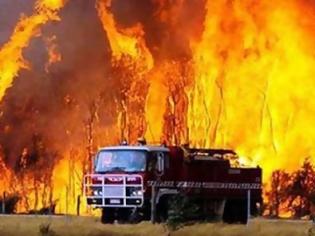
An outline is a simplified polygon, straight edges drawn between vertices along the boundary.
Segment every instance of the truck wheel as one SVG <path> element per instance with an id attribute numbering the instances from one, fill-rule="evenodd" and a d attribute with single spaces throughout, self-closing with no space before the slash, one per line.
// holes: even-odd
<path id="1" fill-rule="evenodd" d="M 115 217 L 115 213 L 114 208 L 103 208 L 102 211 L 101 222 L 104 224 L 110 224 L 114 223 Z"/>
<path id="2" fill-rule="evenodd" d="M 118 209 L 117 213 L 117 217 L 118 223 L 123 224 L 127 223 L 132 224 L 139 223 L 141 220 L 141 216 L 138 211 L 139 210 L 135 209 L 121 208 L 122 209 Z"/>
<path id="3" fill-rule="evenodd" d="M 146 221 L 150 221 L 151 217 L 151 205 L 150 201 L 146 200 L 148 201 L 145 200 L 144 206 L 142 211 L 143 215 L 141 220 Z"/>
<path id="4" fill-rule="evenodd" d="M 132 209 L 128 218 L 128 222 L 132 224 L 135 224 L 140 223 L 143 217 L 144 216 L 140 214 L 138 210 L 134 209 Z"/>
<path id="5" fill-rule="evenodd" d="M 121 208 L 117 209 L 117 220 L 119 224 L 129 223 L 128 220 L 128 218 L 130 214 L 130 210 L 126 208 Z"/>
<path id="6" fill-rule="evenodd" d="M 247 204 L 246 200 L 234 199 L 229 199 L 231 200 L 227 200 L 225 206 L 223 216 L 223 221 L 226 223 L 230 224 L 237 223 L 246 224 L 247 222 Z"/>
<path id="7" fill-rule="evenodd" d="M 156 209 L 156 222 L 159 223 L 163 223 L 167 221 L 168 219 L 169 205 L 168 201 L 170 200 L 166 197 L 162 198 L 161 198 L 159 203 L 157 204 Z"/>

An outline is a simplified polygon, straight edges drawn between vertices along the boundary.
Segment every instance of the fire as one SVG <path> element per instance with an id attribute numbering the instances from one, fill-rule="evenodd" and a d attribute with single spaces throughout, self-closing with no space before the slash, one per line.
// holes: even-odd
<path id="1" fill-rule="evenodd" d="M 279 168 L 293 170 L 308 156 L 315 156 L 315 132 L 312 127 L 315 113 L 314 88 L 315 61 L 314 54 L 314 4 L 307 0 L 251 1 L 197 1 L 183 0 L 171 1 L 155 0 L 143 2 L 116 0 L 96 0 L 94 13 L 99 22 L 103 46 L 95 45 L 103 54 L 97 58 L 72 49 L 76 39 L 66 40 L 56 36 L 46 38 L 45 42 L 48 53 L 48 61 L 45 65 L 46 74 L 51 76 L 50 65 L 63 65 L 56 77 L 62 78 L 54 88 L 58 99 L 63 101 L 61 106 L 53 106 L 54 112 L 60 109 L 58 120 L 70 127 L 64 127 L 69 138 L 74 141 L 69 145 L 54 143 L 52 147 L 59 147 L 62 154 L 53 158 L 57 160 L 49 169 L 46 177 L 52 183 L 48 190 L 42 187 L 35 188 L 41 181 L 36 182 L 32 168 L 21 177 L 7 166 L 4 157 L 0 164 L 0 170 L 6 168 L 5 177 L 0 176 L 0 186 L 6 189 L 4 178 L 18 179 L 31 189 L 18 189 L 26 195 L 35 195 L 37 190 L 52 192 L 42 202 L 60 199 L 56 210 L 74 212 L 76 199 L 81 190 L 80 179 L 88 168 L 89 159 L 97 147 L 127 139 L 132 143 L 140 136 L 145 136 L 149 142 L 165 141 L 178 145 L 189 142 L 191 146 L 236 149 L 242 164 L 260 165 L 264 171 L 264 181 L 268 182 L 272 171 Z M 18 76 L 21 69 L 33 69 L 22 55 L 32 39 L 40 34 L 40 29 L 50 21 L 59 21 L 63 25 L 59 12 L 65 4 L 65 0 L 39 0 L 35 3 L 33 15 L 21 17 L 9 41 L 0 48 L 0 102 L 9 87 L 14 88 L 14 78 Z M 31 128 L 50 138 L 50 131 L 36 130 L 36 123 L 51 123 L 51 113 L 47 112 L 45 118 L 30 121 Z M 79 42 L 91 50 L 94 46 L 94 41 L 80 37 Z M 82 61 L 86 62 L 86 57 L 95 63 L 90 74 Z M 15 128 L 2 122 L 4 133 L 9 136 Z M 71 71 L 68 67 L 72 59 L 77 68 Z M 28 205 L 38 206 L 35 197 Z M 78 154 L 71 156 L 72 149 L 76 149 Z M 9 114 L 1 112 L 0 120 Z M 87 144 L 82 133 L 88 133 Z M 78 135 L 74 135 L 76 130 L 83 131 Z M 25 124 L 24 130 L 31 129 Z"/>
<path id="2" fill-rule="evenodd" d="M 50 21 L 59 21 L 58 11 L 64 6 L 66 0 L 39 0 L 35 2 L 33 15 L 29 16 L 22 16 L 20 20 L 17 24 L 8 42 L 0 49 L 0 102 L 4 96 L 7 89 L 13 85 L 13 81 L 21 69 L 26 68 L 30 69 L 30 65 L 23 57 L 23 51 L 29 44 L 32 39 L 40 34 L 41 27 Z M 11 170 L 7 168 L 1 157 L 0 159 L 1 173 L 0 189 L 15 193 L 21 193 L 22 197 L 17 210 L 22 211 L 33 209 L 37 209 L 39 205 L 44 206 L 48 205 L 49 196 L 44 192 L 48 191 L 50 179 L 44 179 L 45 186 L 42 186 L 41 180 L 34 176 L 34 170 L 25 173 L 21 176 L 18 177 L 21 182 L 17 183 L 17 178 Z M 25 148 L 22 154 L 21 161 L 27 161 L 26 157 L 27 151 Z M 50 63 L 59 59 L 50 57 Z M 25 162 L 21 162 L 21 167 L 25 168 Z M 44 191 L 39 200 L 39 192 Z M 42 198 L 45 194 L 46 198 Z"/>
<path id="3" fill-rule="evenodd" d="M 96 7 L 101 21 L 108 38 L 112 54 L 112 66 L 117 77 L 122 82 L 121 91 L 122 100 L 118 103 L 117 108 L 119 110 L 118 121 L 118 125 L 121 129 L 121 139 L 127 138 L 132 141 L 135 141 L 138 137 L 143 135 L 145 131 L 145 116 L 137 111 L 144 110 L 148 84 L 146 80 L 147 73 L 153 68 L 153 58 L 149 50 L 146 45 L 144 38 L 144 33 L 141 23 L 128 28 L 120 28 L 115 21 L 113 14 L 111 14 L 109 10 L 112 2 L 111 0 L 98 0 Z"/>
<path id="4" fill-rule="evenodd" d="M 53 64 L 61 61 L 62 57 L 59 51 L 58 50 L 58 46 L 56 43 L 56 36 L 51 36 L 53 37 L 47 37 L 45 40 L 47 47 L 48 53 L 48 57 L 49 57 L 48 61 L 45 66 L 45 70 L 48 74 L 49 70 L 49 67 Z"/>
<path id="5" fill-rule="evenodd" d="M 105 31 L 107 32 L 107 34 L 111 49 L 113 58 L 120 60 L 123 55 L 127 55 L 136 60 L 142 59 L 140 57 L 146 58 L 144 62 L 149 71 L 153 66 L 153 59 L 151 54 L 145 44 L 144 37 L 144 32 L 141 24 L 137 24 L 132 27 L 123 29 L 118 28 L 115 21 L 113 14 L 108 10 L 111 6 L 112 0 L 97 0 L 97 10 Z"/>
<path id="6" fill-rule="evenodd" d="M 139 55 L 137 45 L 137 41 L 136 37 L 129 36 L 125 34 L 118 31 L 114 18 L 113 14 L 112 14 L 107 10 L 111 5 L 112 0 L 105 0 L 103 1 L 97 1 L 97 7 L 98 13 L 102 21 L 104 29 L 107 33 L 111 48 L 113 56 L 119 59 L 121 58 L 122 54 L 126 54 L 132 56 L 130 57 L 137 58 Z M 129 32 L 136 34 L 142 33 L 141 28 L 135 26 L 133 33 L 131 29 Z"/>
<path id="7" fill-rule="evenodd" d="M 10 189 L 10 181 L 12 178 L 13 173 L 7 168 L 5 164 L 3 159 L 1 157 L 0 159 L 0 172 L 1 170 L 0 179 L 0 186 L 4 189 Z"/>
<path id="8" fill-rule="evenodd" d="M 311 98 L 314 81 L 311 76 L 314 72 L 314 62 L 313 47 L 310 43 L 308 33 L 299 24 L 307 26 L 310 22 L 299 23 L 301 14 L 297 1 L 281 2 L 275 4 L 260 1 L 254 4 L 249 1 L 227 4 L 222 1 L 208 1 L 204 29 L 201 41 L 193 44 L 196 69 L 195 84 L 191 90 L 192 98 L 190 102 L 189 120 L 190 134 L 198 134 L 189 138 L 197 145 L 214 146 L 229 146 L 235 148 L 240 153 L 253 158 L 254 163 L 263 165 L 265 177 L 269 177 L 271 171 L 278 167 L 294 169 L 301 159 L 314 152 L 313 138 L 315 134 L 312 130 L 311 118 L 314 110 L 315 104 Z"/>
<path id="9" fill-rule="evenodd" d="M 41 1 L 37 1 L 35 4 L 36 9 L 40 12 L 46 12 L 44 11 L 48 12 L 46 13 L 47 15 L 54 14 L 53 10 L 54 11 L 60 10 L 64 5 L 66 0 L 39 0 Z"/>
<path id="10" fill-rule="evenodd" d="M 12 86 L 13 80 L 17 76 L 20 69 L 30 67 L 23 57 L 23 49 L 27 47 L 32 38 L 39 35 L 41 26 L 45 25 L 47 22 L 61 20 L 58 16 L 58 10 L 62 8 L 65 3 L 65 0 L 38 0 L 35 4 L 34 10 L 34 14 L 28 17 L 22 16 L 8 42 L 1 48 L 0 53 L 0 78 L 1 82 L 0 91 L 0 101 L 1 101 L 7 89 Z"/>

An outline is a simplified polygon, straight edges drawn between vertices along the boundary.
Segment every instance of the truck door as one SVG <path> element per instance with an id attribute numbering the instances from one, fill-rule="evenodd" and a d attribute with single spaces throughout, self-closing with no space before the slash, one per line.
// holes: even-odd
<path id="1" fill-rule="evenodd" d="M 165 173 L 168 165 L 168 155 L 164 152 L 151 152 L 151 153 L 149 156 L 148 167 L 148 171 L 154 179 L 158 179 L 162 177 Z"/>

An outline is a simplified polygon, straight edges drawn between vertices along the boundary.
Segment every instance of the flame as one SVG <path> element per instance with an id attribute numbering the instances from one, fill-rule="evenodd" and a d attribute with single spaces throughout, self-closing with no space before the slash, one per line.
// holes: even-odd
<path id="1" fill-rule="evenodd" d="M 120 27 L 115 20 L 113 15 L 110 11 L 112 0 L 98 0 L 96 6 L 104 30 L 107 34 L 112 54 L 112 66 L 117 73 L 117 79 L 122 81 L 121 91 L 123 99 L 117 105 L 119 112 L 117 121 L 118 125 L 117 126 L 121 128 L 121 138 L 127 138 L 131 141 L 135 141 L 137 137 L 142 136 L 145 132 L 145 118 L 142 112 L 138 112 L 144 109 L 148 85 L 146 78 L 147 75 L 154 65 L 152 54 L 147 47 L 144 38 L 144 33 L 142 25 L 138 23 L 131 27 L 127 28 Z"/>
<path id="2" fill-rule="evenodd" d="M 144 39 L 144 32 L 141 24 L 137 24 L 132 27 L 128 28 L 118 28 L 113 15 L 109 10 L 111 6 L 112 0 L 98 0 L 96 7 L 104 29 L 107 33 L 108 38 L 113 57 L 117 60 L 121 59 L 122 55 L 128 55 L 135 60 L 139 60 L 140 57 L 145 58 L 145 62 L 149 71 L 153 66 L 153 59 L 151 54 L 149 50 L 146 46 Z"/>
<path id="3" fill-rule="evenodd" d="M 40 34 L 41 27 L 51 21 L 59 21 L 58 11 L 63 7 L 67 0 L 39 0 L 35 2 L 34 9 L 34 13 L 30 16 L 22 16 L 16 26 L 9 40 L 0 50 L 0 102 L 4 96 L 7 89 L 12 86 L 14 79 L 22 68 L 30 68 L 28 63 L 23 57 L 23 51 L 29 44 L 32 39 Z M 47 206 L 49 198 L 45 192 L 50 190 L 47 182 L 44 187 L 36 178 L 35 170 L 27 171 L 22 176 L 16 176 L 11 169 L 7 167 L 0 156 L 0 164 L 1 174 L 0 189 L 8 191 L 10 193 L 19 193 L 22 197 L 22 198 L 17 207 L 17 211 L 23 211 L 33 209 L 37 209 L 41 206 Z M 25 167 L 26 155 L 28 153 L 27 148 L 23 150 L 20 166 Z M 52 57 L 51 52 L 49 62 L 52 63 L 60 59 L 58 56 Z M 39 192 L 42 192 L 41 197 L 39 197 Z M 7 126 L 6 128 L 11 128 Z"/>
<path id="4" fill-rule="evenodd" d="M 45 38 L 45 42 L 47 46 L 48 56 L 48 61 L 45 66 L 45 70 L 48 74 L 49 70 L 49 67 L 53 64 L 61 61 L 62 57 L 58 49 L 58 45 L 56 43 L 56 36 L 51 36 L 53 37 L 49 37 Z"/>
<path id="5" fill-rule="evenodd" d="M 205 147 L 222 147 L 236 149 L 244 162 L 253 165 L 261 165 L 264 169 L 265 182 L 275 168 L 288 168 L 292 170 L 300 163 L 303 158 L 314 153 L 314 145 L 312 141 L 315 134 L 311 122 L 315 104 L 309 97 L 313 94 L 312 89 L 314 83 L 312 78 L 314 58 L 314 48 L 310 39 L 312 26 L 310 15 L 302 17 L 305 6 L 297 1 L 281 1 L 276 4 L 263 1 L 255 2 L 248 0 L 241 2 L 207 1 L 205 5 L 206 13 L 200 40 L 194 35 L 189 35 L 192 56 L 190 60 L 172 60 L 166 59 L 152 63 L 147 63 L 152 59 L 141 61 L 138 57 L 147 58 L 148 50 L 139 50 L 139 45 L 145 45 L 143 38 L 145 34 L 141 27 L 122 28 L 118 26 L 110 9 L 112 1 L 98 1 L 98 11 L 109 40 L 113 57 L 119 60 L 122 55 L 129 55 L 136 63 L 151 64 L 145 72 L 149 74 L 150 86 L 145 101 L 145 115 L 147 123 L 146 135 L 148 139 L 156 141 L 161 137 L 172 143 L 179 144 L 188 141 L 194 146 Z M 162 23 L 167 22 L 171 28 L 176 26 L 184 1 L 178 1 L 178 6 L 167 11 L 162 9 L 167 5 L 165 1 L 155 1 L 159 3 L 158 17 Z M 180 68 L 190 68 L 188 74 Z M 302 138 L 303 144 L 296 146 Z M 306 107 L 301 109 L 301 103 Z M 137 73 L 143 73 L 135 69 Z"/>
<path id="6" fill-rule="evenodd" d="M 314 152 L 314 145 L 313 141 L 315 133 L 312 128 L 312 122 L 315 104 L 312 98 L 314 82 L 312 76 L 314 72 L 314 49 L 310 42 L 307 33 L 299 24 L 299 18 L 303 16 L 296 1 L 281 1 L 275 4 L 262 1 L 254 3 L 247 1 L 228 3 L 224 1 L 208 1 L 206 6 L 207 12 L 201 41 L 192 43 L 195 65 L 195 83 L 190 92 L 191 96 L 189 115 L 190 138 L 196 146 L 230 147 L 234 148 L 243 155 L 251 157 L 254 163 L 263 166 L 266 178 L 276 168 L 282 167 L 294 169 L 304 157 Z M 311 22 L 303 22 L 307 25 Z"/>
<path id="7" fill-rule="evenodd" d="M 11 36 L 9 41 L 1 48 L 0 53 L 0 79 L 1 83 L 0 88 L 0 101 L 1 101 L 7 89 L 12 86 L 13 80 L 17 76 L 19 71 L 24 68 L 29 68 L 28 64 L 23 57 L 23 49 L 27 47 L 30 43 L 31 39 L 40 34 L 40 28 L 48 22 L 51 21 L 57 21 L 61 19 L 58 16 L 58 11 L 65 5 L 65 0 L 37 0 L 34 7 L 34 14 L 28 17 L 22 16 L 20 20 L 17 24 L 12 35 Z"/>
<path id="8" fill-rule="evenodd" d="M 0 189 L 10 189 L 11 187 L 10 180 L 11 180 L 13 175 L 12 171 L 8 168 L 7 167 L 3 159 L 0 156 L 0 172 L 1 170 L 0 177 Z"/>
<path id="9" fill-rule="evenodd" d="M 83 188 L 82 182 L 84 174 L 82 164 L 74 161 L 72 155 L 64 155 L 67 157 L 58 162 L 54 168 L 52 176 L 52 182 L 54 186 L 53 193 L 54 198 L 57 204 L 56 207 L 56 213 L 76 214 L 78 201 L 78 196 L 80 196 L 80 209 L 81 215 L 87 214 L 87 205 L 83 198 L 82 191 L 83 193 L 82 187 Z M 94 212 L 88 212 L 91 214 Z"/>

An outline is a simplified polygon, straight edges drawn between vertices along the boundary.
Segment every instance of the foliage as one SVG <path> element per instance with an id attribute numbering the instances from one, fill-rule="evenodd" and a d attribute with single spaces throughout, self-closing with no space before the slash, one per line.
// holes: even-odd
<path id="1" fill-rule="evenodd" d="M 196 220 L 200 218 L 200 207 L 195 203 L 195 199 L 192 199 L 183 194 L 178 194 L 180 195 L 173 196 L 170 200 L 169 204 L 168 217 L 167 223 L 170 228 L 174 230 L 179 228 L 185 224 L 186 223 Z"/>
<path id="2" fill-rule="evenodd" d="M 17 204 L 20 198 L 18 195 L 14 194 L 12 195 L 6 196 L 5 199 L 1 198 L 0 199 L 0 213 L 2 213 L 3 200 L 4 202 L 5 200 L 4 204 L 5 208 L 5 212 L 6 214 L 10 214 L 15 213 L 16 207 Z"/>
<path id="3" fill-rule="evenodd" d="M 271 190 L 266 193 L 267 197 L 269 214 L 271 216 L 275 216 L 275 217 L 279 216 L 279 212 L 281 211 L 281 207 L 286 201 L 286 200 L 288 196 L 288 189 L 290 185 L 291 177 L 289 174 L 282 170 L 277 170 L 272 173 L 271 182 Z"/>

